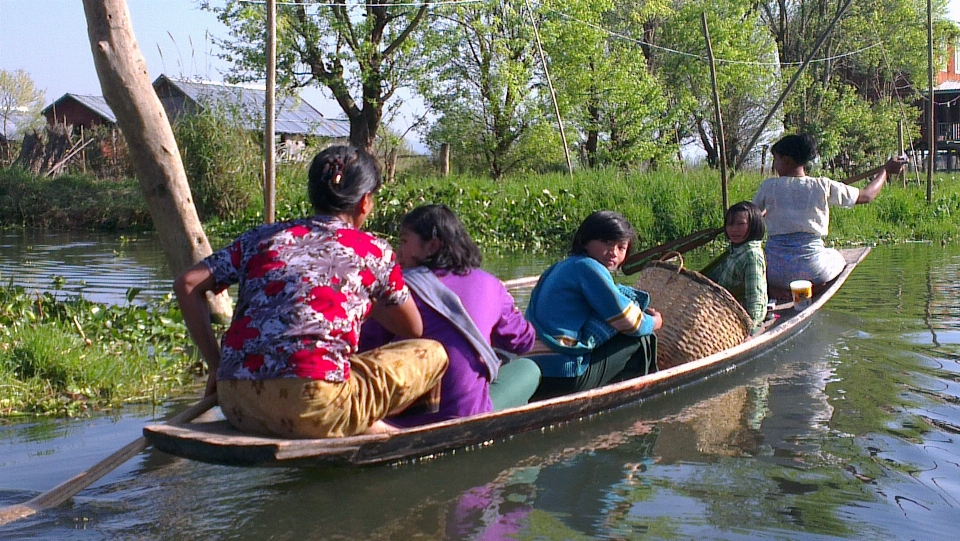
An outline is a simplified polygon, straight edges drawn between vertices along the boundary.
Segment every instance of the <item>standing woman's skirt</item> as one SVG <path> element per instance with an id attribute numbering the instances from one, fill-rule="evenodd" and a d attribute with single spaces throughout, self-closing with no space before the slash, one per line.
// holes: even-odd
<path id="1" fill-rule="evenodd" d="M 807 280 L 816 285 L 825 283 L 833 279 L 841 273 L 846 264 L 842 255 L 837 250 L 825 247 L 820 236 L 810 233 L 795 233 L 790 234 L 770 236 L 766 242 L 765 251 L 768 284 L 773 287 L 788 289 L 791 281 L 798 280 Z"/>

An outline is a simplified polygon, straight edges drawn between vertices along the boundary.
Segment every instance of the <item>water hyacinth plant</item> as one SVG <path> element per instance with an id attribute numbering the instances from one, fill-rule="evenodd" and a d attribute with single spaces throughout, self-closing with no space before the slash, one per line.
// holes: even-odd
<path id="1" fill-rule="evenodd" d="M 171 295 L 153 302 L 149 307 L 132 305 L 112 306 L 92 302 L 79 297 L 59 301 L 53 294 L 30 291 L 18 286 L 7 285 L 0 290 L 0 417 L 30 414 L 76 415 L 90 408 L 110 407 L 130 402 L 160 401 L 196 380 L 197 358 L 183 348 L 188 342 L 186 329 Z M 128 301 L 137 293 L 131 290 Z"/>

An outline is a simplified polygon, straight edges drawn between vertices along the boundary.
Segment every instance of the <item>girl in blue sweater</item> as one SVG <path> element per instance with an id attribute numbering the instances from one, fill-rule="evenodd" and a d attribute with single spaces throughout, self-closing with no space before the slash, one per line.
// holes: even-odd
<path id="1" fill-rule="evenodd" d="M 653 333 L 662 326 L 662 317 L 656 310 L 647 307 L 650 298 L 645 292 L 614 283 L 612 274 L 623 262 L 635 237 L 634 229 L 622 215 L 611 211 L 598 211 L 587 217 L 575 233 L 568 258 L 550 267 L 541 277 L 532 293 L 526 316 L 536 329 L 538 338 L 552 350 L 553 354 L 534 357 L 541 369 L 543 376 L 534 399 L 541 399 L 600 387 L 615 379 L 642 375 L 656 371 L 656 338 Z"/>

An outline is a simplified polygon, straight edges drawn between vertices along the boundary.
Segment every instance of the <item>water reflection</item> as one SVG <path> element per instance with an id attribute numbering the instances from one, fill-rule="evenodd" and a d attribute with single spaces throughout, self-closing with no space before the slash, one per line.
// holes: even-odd
<path id="1" fill-rule="evenodd" d="M 92 301 L 117 304 L 126 302 L 125 295 L 130 288 L 138 288 L 143 291 L 137 296 L 137 302 L 144 302 L 150 297 L 167 294 L 170 289 L 171 274 L 155 237 L 147 232 L 123 237 L 87 232 L 1 231 L 0 236 L 0 281 L 43 292 L 49 290 L 61 298 L 69 296 L 82 295 Z M 58 291 L 54 285 L 55 277 L 62 277 L 63 283 Z"/>
<path id="2" fill-rule="evenodd" d="M 113 304 L 126 304 L 126 295 L 131 288 L 140 289 L 134 302 L 143 303 L 154 297 L 166 295 L 171 291 L 172 274 L 167 264 L 158 241 L 153 233 L 146 232 L 119 237 L 115 235 L 80 231 L 63 231 L 51 232 L 28 230 L 24 231 L 0 231 L 0 283 L 20 285 L 31 290 L 54 293 L 58 298 L 81 295 L 92 301 Z M 483 268 L 504 280 L 538 275 L 556 256 L 539 253 L 519 252 L 506 254 L 496 253 L 485 255 Z M 517 295 L 520 302 L 525 303 L 527 299 L 522 292 Z M 55 281 L 62 278 L 60 286 L 55 286 Z"/>

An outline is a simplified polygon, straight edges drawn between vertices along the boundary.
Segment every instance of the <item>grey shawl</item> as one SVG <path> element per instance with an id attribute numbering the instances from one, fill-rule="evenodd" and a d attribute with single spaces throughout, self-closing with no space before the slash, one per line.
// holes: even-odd
<path id="1" fill-rule="evenodd" d="M 421 266 L 410 269 L 405 269 L 403 273 L 405 282 L 421 301 L 450 322 L 470 344 L 478 354 L 480 359 L 488 369 L 490 382 L 495 381 L 501 362 L 487 338 L 483 336 L 461 302 L 460 297 L 442 283 L 438 277 L 428 268 Z"/>

